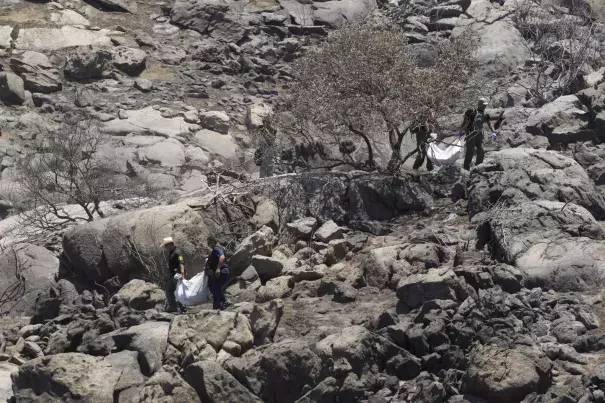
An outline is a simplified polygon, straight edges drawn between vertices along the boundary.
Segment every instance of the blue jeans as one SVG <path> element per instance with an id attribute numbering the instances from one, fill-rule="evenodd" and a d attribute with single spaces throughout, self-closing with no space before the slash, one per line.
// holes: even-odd
<path id="1" fill-rule="evenodd" d="M 221 272 L 219 277 L 214 276 L 210 278 L 211 284 L 211 290 L 213 297 L 213 309 L 221 309 L 225 302 L 225 297 L 222 289 L 228 281 L 229 273 L 228 269 L 224 268 L 220 270 Z"/>

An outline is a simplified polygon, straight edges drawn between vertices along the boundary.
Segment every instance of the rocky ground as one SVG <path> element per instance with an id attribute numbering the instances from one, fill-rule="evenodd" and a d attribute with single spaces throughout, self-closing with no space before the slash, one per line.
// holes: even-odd
<path id="1" fill-rule="evenodd" d="M 3 104 L 0 119 L 0 245 L 0 336 L 0 401 L 13 402 L 428 402 L 560 402 L 605 403 L 605 294 L 602 289 L 605 272 L 605 199 L 602 191 L 605 155 L 601 141 L 605 106 L 603 70 L 585 69 L 573 94 L 538 100 L 527 90 L 537 61 L 511 16 L 515 1 L 416 1 L 414 17 L 402 17 L 395 5 L 358 1 L 295 2 L 290 0 L 137 2 L 132 0 L 72 1 L 46 3 L 11 1 L 0 5 L 0 98 Z M 434 60 L 438 42 L 473 28 L 479 32 L 478 77 L 486 80 L 495 114 L 504 112 L 505 121 L 484 162 L 468 173 L 456 166 L 392 177 L 358 172 L 291 175 L 246 182 L 259 174 L 251 159 L 254 148 L 248 133 L 291 81 L 290 62 L 332 30 L 371 12 L 374 19 L 400 23 L 422 64 Z M 127 208 L 120 202 L 106 201 L 107 217 L 57 233 L 46 244 L 23 243 L 13 232 L 21 226 L 16 211 L 28 202 L 17 198 L 14 161 L 36 138 L 53 135 L 63 121 L 81 113 L 111 137 L 102 153 L 115 160 L 116 173 L 145 180 L 173 197 Z M 177 316 L 163 312 L 164 292 L 154 283 L 164 270 L 156 248 L 163 236 L 173 236 L 184 254 L 191 275 L 202 267 L 208 234 L 223 236 L 233 278 L 226 291 L 234 305 L 224 312 L 211 311 L 207 304 Z M 459 124 L 459 115 L 443 120 L 444 129 L 452 131 Z"/>

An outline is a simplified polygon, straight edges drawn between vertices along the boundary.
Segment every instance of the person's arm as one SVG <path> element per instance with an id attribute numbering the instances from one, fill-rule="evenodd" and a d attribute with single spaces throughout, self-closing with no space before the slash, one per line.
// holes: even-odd
<path id="1" fill-rule="evenodd" d="M 491 119 L 489 115 L 488 114 L 486 121 L 487 125 L 490 130 L 491 133 L 493 133 L 496 131 L 493 128 L 493 127 L 491 123 Z"/>
<path id="2" fill-rule="evenodd" d="M 184 259 L 182 255 L 180 253 L 178 256 L 179 266 L 179 270 L 183 280 L 185 279 L 185 274 Z"/>
<path id="3" fill-rule="evenodd" d="M 224 254 L 221 254 L 219 257 L 217 268 L 215 272 L 216 277 L 219 277 L 225 260 L 225 258 Z"/>
<path id="4" fill-rule="evenodd" d="M 469 122 L 468 123 L 469 117 L 469 113 L 467 110 L 464 115 L 463 121 L 459 128 L 459 130 L 462 130 L 467 127 Z"/>

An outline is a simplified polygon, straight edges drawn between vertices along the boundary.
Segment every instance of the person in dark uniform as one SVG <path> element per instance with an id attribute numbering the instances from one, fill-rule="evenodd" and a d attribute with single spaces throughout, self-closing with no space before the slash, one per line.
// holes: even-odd
<path id="1" fill-rule="evenodd" d="M 220 247 L 215 239 L 210 237 L 208 240 L 210 247 L 212 248 L 206 263 L 205 272 L 209 280 L 209 286 L 213 296 L 213 309 L 226 309 L 230 304 L 226 299 L 223 292 L 223 288 L 227 283 L 229 276 L 229 271 L 227 266 L 225 263 L 225 257 L 223 248 Z"/>
<path id="2" fill-rule="evenodd" d="M 162 245 L 169 254 L 168 263 L 168 272 L 165 293 L 166 291 L 167 308 L 167 312 L 176 312 L 178 308 L 181 312 L 185 312 L 187 310 L 183 305 L 176 301 L 175 293 L 178 281 L 174 276 L 179 273 L 184 281 L 186 274 L 183 255 L 181 253 L 176 247 L 172 238 L 168 237 L 163 240 Z"/>
<path id="3" fill-rule="evenodd" d="M 430 133 L 431 129 L 428 123 L 423 121 L 418 121 L 410 130 L 416 137 L 417 146 L 418 152 L 415 161 L 413 165 L 413 169 L 416 170 L 420 168 L 423 165 L 425 158 L 427 162 L 426 167 L 428 171 L 432 171 L 434 167 L 432 161 L 428 158 L 427 151 L 428 145 L 428 141 L 430 137 Z"/>

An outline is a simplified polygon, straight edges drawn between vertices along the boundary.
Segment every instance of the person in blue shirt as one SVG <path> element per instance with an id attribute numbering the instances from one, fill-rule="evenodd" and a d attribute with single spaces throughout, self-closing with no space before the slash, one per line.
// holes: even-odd
<path id="1" fill-rule="evenodd" d="M 205 270 L 205 272 L 209 280 L 209 286 L 213 296 L 213 309 L 226 309 L 230 304 L 226 299 L 223 292 L 223 288 L 227 283 L 229 276 L 229 271 L 225 261 L 224 251 L 213 238 L 209 238 L 209 242 L 208 242 L 212 249 L 207 259 Z"/>

